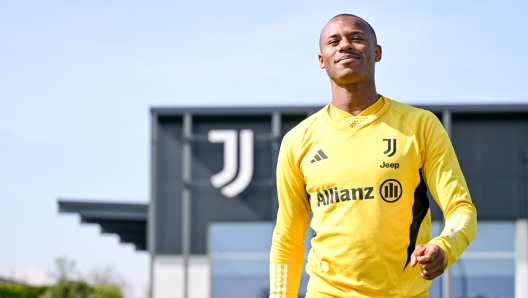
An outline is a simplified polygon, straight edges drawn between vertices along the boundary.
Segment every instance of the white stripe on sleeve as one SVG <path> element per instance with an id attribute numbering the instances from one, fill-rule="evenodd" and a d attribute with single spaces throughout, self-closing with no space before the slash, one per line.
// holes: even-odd
<path id="1" fill-rule="evenodd" d="M 452 231 L 452 232 L 449 236 L 449 238 L 452 238 L 456 233 L 462 229 L 464 225 L 467 218 L 467 215 L 464 215 L 462 218 L 458 227 Z"/>
<path id="2" fill-rule="evenodd" d="M 272 264 L 272 273 L 271 277 L 272 283 L 270 291 L 270 297 L 277 298 L 285 298 L 287 290 L 287 273 L 288 265 L 282 264 Z"/>

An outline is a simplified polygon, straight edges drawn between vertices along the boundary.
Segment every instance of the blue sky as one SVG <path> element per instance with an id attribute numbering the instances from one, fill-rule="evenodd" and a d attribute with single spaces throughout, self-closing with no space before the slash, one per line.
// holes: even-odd
<path id="1" fill-rule="evenodd" d="M 327 20 L 340 12 L 354 13 L 368 20 L 375 29 L 384 54 L 376 70 L 378 92 L 397 100 L 412 104 L 437 104 L 528 103 L 528 50 L 526 13 L 528 6 L 526 1 L 197 1 L 160 2 L 132 1 L 0 1 L 0 224 L 4 241 L 0 247 L 0 274 L 23 270 L 28 275 L 51 269 L 55 258 L 63 255 L 77 261 L 80 271 L 87 271 L 94 267 L 111 265 L 132 282 L 139 284 L 148 280 L 149 262 L 147 254 L 135 252 L 131 246 L 119 244 L 115 236 L 101 235 L 97 226 L 81 225 L 77 216 L 57 214 L 57 198 L 147 202 L 149 193 L 149 108 L 153 106 L 222 106 L 325 105 L 330 99 L 328 79 L 317 63 L 319 33 Z"/>

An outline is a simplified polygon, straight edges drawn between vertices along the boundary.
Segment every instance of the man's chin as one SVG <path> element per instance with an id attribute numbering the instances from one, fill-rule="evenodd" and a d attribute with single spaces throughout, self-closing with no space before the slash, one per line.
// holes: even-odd
<path id="1" fill-rule="evenodd" d="M 347 85 L 360 83 L 366 81 L 366 80 L 365 76 L 360 73 L 359 73 L 352 71 L 348 71 L 350 72 L 342 73 L 338 74 L 338 76 L 332 78 L 333 81 L 339 85 Z"/>

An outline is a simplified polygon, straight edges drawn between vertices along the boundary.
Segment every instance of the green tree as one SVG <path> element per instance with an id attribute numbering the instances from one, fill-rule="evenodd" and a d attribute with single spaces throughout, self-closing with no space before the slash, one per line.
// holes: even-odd
<path id="1" fill-rule="evenodd" d="M 121 298 L 123 297 L 121 289 L 118 287 L 113 285 L 109 285 L 99 284 L 101 285 L 97 285 L 93 286 L 94 292 L 90 297 L 91 298 Z"/>
<path id="2" fill-rule="evenodd" d="M 89 285 L 82 281 L 61 280 L 57 284 L 46 291 L 40 298 L 90 298 L 94 291 Z"/>
<path id="3" fill-rule="evenodd" d="M 38 298 L 123 298 L 121 287 L 126 285 L 125 281 L 110 267 L 101 268 L 93 271 L 89 276 L 89 281 L 92 286 L 83 280 L 73 280 L 82 276 L 75 270 L 76 262 L 68 259 L 64 257 L 56 258 L 55 265 L 55 269 L 51 274 L 57 281 L 55 285 L 47 290 L 43 295 Z"/>
<path id="4" fill-rule="evenodd" d="M 75 267 L 76 267 L 76 262 L 73 260 L 71 260 L 66 257 L 60 257 L 55 260 L 55 270 L 49 273 L 58 283 L 62 280 L 73 280 L 78 274 Z"/>
<path id="5" fill-rule="evenodd" d="M 0 298 L 36 298 L 38 297 L 47 290 L 47 287 L 39 287 L 29 286 L 17 284 L 0 284 Z"/>

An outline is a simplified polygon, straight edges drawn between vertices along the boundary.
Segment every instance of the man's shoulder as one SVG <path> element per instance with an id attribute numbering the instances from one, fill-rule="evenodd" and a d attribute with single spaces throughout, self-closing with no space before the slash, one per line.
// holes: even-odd
<path id="1" fill-rule="evenodd" d="M 283 142 L 287 140 L 290 141 L 302 141 L 306 134 L 309 129 L 316 124 L 316 122 L 322 118 L 323 114 L 326 110 L 327 106 L 326 106 L 321 109 L 305 119 L 295 126 L 285 134 Z"/>
<path id="2" fill-rule="evenodd" d="M 425 120 L 438 119 L 435 114 L 430 111 L 410 105 L 388 98 L 387 99 L 391 102 L 390 110 L 399 114 L 403 116 L 406 120 L 411 121 L 421 121 Z"/>
<path id="3" fill-rule="evenodd" d="M 439 131 L 444 130 L 443 126 L 438 116 L 431 111 L 416 107 L 390 99 L 391 105 L 390 110 L 397 114 L 404 121 L 417 133 L 421 135 L 426 132 L 435 131 Z"/>

